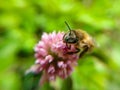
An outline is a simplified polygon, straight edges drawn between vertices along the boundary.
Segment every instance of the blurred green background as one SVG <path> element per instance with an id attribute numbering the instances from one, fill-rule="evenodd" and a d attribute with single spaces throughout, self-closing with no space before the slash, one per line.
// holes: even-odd
<path id="1" fill-rule="evenodd" d="M 120 0 L 0 0 L 0 90 L 120 90 Z M 83 29 L 93 36 L 96 42 L 96 47 L 93 52 L 84 56 L 78 63 L 79 63 L 72 74 L 68 79 L 64 80 L 58 79 L 54 82 L 48 83 L 41 87 L 37 87 L 38 83 L 37 75 L 32 77 L 32 80 L 30 75 L 24 76 L 25 71 L 32 65 L 33 65 L 35 60 L 33 48 L 40 39 L 42 32 L 64 31 L 68 31 L 63 21 L 67 21 L 70 24 L 71 28 L 76 29 L 80 28 Z M 31 86 L 34 85 L 34 88 Z"/>

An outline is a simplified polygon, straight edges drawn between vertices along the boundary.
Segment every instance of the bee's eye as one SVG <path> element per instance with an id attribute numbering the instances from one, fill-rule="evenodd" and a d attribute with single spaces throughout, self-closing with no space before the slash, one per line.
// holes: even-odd
<path id="1" fill-rule="evenodd" d="M 77 39 L 76 35 L 74 31 L 71 31 L 71 34 L 69 31 L 66 35 L 65 33 L 64 40 L 66 43 L 72 43 L 70 44 L 74 43 L 77 43 L 78 41 L 78 37 Z"/>
<path id="2" fill-rule="evenodd" d="M 78 38 L 74 38 L 70 37 L 67 38 L 66 36 L 65 41 L 68 43 L 77 43 L 78 42 Z"/>

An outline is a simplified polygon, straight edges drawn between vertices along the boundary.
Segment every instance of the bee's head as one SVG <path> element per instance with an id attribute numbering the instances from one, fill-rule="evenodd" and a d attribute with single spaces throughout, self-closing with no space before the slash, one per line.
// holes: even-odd
<path id="1" fill-rule="evenodd" d="M 78 37 L 77 39 L 76 35 L 74 31 L 71 31 L 71 33 L 69 32 L 65 34 L 63 39 L 64 41 L 64 42 L 73 44 L 78 42 Z"/>
<path id="2" fill-rule="evenodd" d="M 69 32 L 65 34 L 63 38 L 64 42 L 68 43 L 73 44 L 78 42 L 78 37 L 76 35 L 75 31 L 70 29 L 69 25 L 68 25 L 66 21 L 65 23 L 69 29 Z"/>

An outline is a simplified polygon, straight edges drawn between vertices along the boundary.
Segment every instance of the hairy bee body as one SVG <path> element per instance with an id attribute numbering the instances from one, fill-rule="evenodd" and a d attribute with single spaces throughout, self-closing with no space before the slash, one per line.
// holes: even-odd
<path id="1" fill-rule="evenodd" d="M 90 35 L 86 32 L 80 29 L 72 30 L 70 28 L 67 23 L 66 24 L 69 28 L 70 31 L 66 33 L 65 34 L 63 38 L 63 42 L 67 44 L 65 45 L 70 49 L 72 44 L 73 45 L 74 45 L 76 49 L 76 51 L 72 52 L 68 52 L 68 54 L 70 54 L 79 53 L 79 57 L 83 56 L 86 52 L 91 51 L 94 46 L 94 41 Z"/>
<path id="2" fill-rule="evenodd" d="M 74 30 L 76 35 L 79 39 L 77 40 L 79 40 L 78 43 L 78 47 L 83 48 L 86 46 L 89 48 L 90 51 L 94 46 L 94 41 L 92 37 L 86 32 L 82 30 L 78 29 L 79 30 Z"/>

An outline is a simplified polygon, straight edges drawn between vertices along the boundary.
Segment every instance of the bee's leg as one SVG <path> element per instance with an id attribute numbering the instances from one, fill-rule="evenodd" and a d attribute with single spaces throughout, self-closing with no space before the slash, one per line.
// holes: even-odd
<path id="1" fill-rule="evenodd" d="M 88 50 L 89 49 L 88 46 L 85 46 L 83 50 L 80 54 L 79 57 L 81 58 Z"/>
<path id="2" fill-rule="evenodd" d="M 68 45 L 66 42 L 66 47 L 69 49 L 71 49 L 71 45 Z"/>
<path id="3" fill-rule="evenodd" d="M 81 52 L 80 51 L 80 49 L 78 48 L 77 47 L 75 53 Z"/>
<path id="4" fill-rule="evenodd" d="M 76 48 L 76 51 L 72 52 L 67 52 L 67 54 L 75 54 L 81 51 L 80 50 L 79 48 Z"/>

